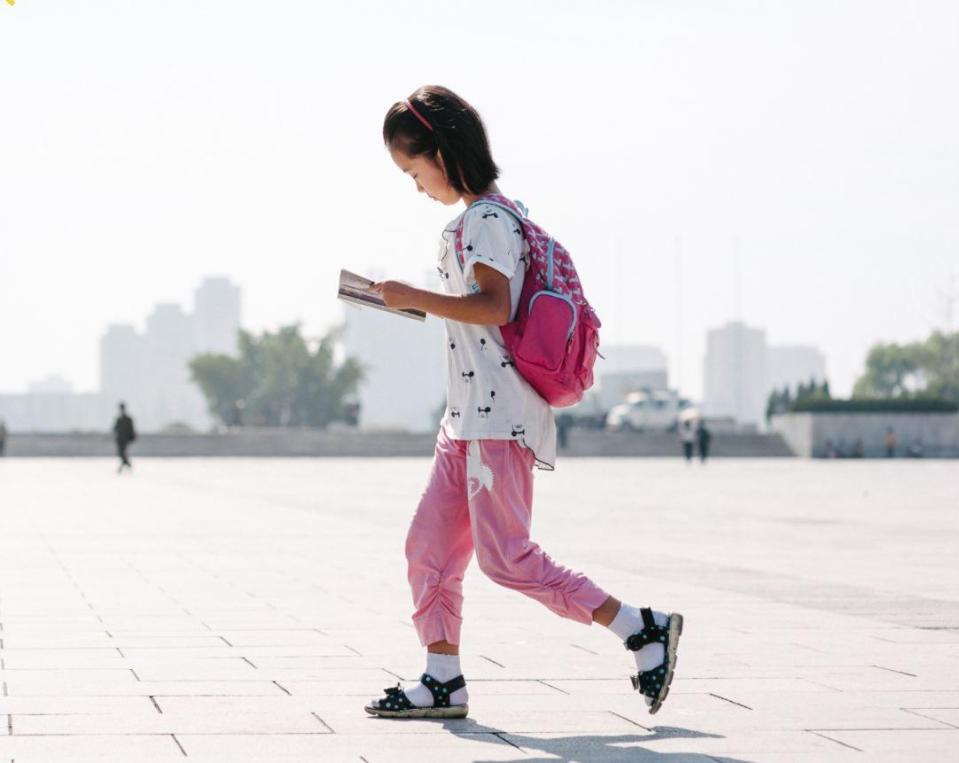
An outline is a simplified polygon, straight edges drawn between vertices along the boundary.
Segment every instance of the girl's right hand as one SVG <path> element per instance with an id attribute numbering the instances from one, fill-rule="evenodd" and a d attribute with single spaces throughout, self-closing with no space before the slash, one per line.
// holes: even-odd
<path id="1" fill-rule="evenodd" d="M 417 307 L 416 301 L 416 297 L 419 292 L 416 288 L 398 281 L 388 280 L 387 281 L 379 282 L 373 284 L 370 289 L 381 294 L 386 305 L 391 308 L 396 309 L 400 309 L 413 308 Z"/>

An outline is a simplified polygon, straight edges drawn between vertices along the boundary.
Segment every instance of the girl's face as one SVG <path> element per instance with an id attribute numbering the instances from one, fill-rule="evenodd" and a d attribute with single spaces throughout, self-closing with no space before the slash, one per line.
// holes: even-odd
<path id="1" fill-rule="evenodd" d="M 432 199 L 446 205 L 453 205 L 461 201 L 461 194 L 448 183 L 446 172 L 438 158 L 430 158 L 425 155 L 410 157 L 398 148 L 391 148 L 390 154 L 393 161 L 403 172 L 411 176 L 415 183 L 418 191 L 426 194 Z"/>

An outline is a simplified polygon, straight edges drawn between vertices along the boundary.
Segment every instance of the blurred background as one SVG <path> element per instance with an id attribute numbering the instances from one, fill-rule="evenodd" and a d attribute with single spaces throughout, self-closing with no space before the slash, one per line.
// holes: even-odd
<path id="1" fill-rule="evenodd" d="M 431 286 L 440 230 L 459 210 L 430 202 L 390 161 L 379 134 L 386 109 L 424 83 L 445 84 L 474 104 L 485 119 L 505 193 L 528 204 L 531 216 L 570 248 L 590 300 L 604 322 L 597 388 L 563 420 L 567 428 L 666 433 L 692 418 L 731 435 L 769 436 L 751 447 L 818 455 L 885 455 L 890 427 L 900 435 L 893 451 L 959 456 L 959 144 L 959 107 L 953 93 L 959 73 L 959 6 L 951 2 L 565 2 L 308 3 L 18 0 L 0 7 L 0 412 L 13 452 L 18 433 L 107 432 L 122 399 L 142 431 L 187 434 L 284 427 L 425 433 L 435 428 L 444 399 L 443 323 L 413 324 L 345 306 L 334 298 L 339 268 Z M 834 430 L 796 435 L 797 415 L 862 414 Z"/>

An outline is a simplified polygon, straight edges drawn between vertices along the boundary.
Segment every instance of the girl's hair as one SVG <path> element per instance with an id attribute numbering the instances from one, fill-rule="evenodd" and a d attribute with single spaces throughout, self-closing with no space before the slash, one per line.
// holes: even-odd
<path id="1" fill-rule="evenodd" d="M 422 86 L 406 100 L 393 104 L 388 111 L 383 123 L 383 139 L 388 148 L 397 149 L 412 157 L 424 155 L 432 159 L 439 155 L 451 186 L 460 193 L 479 194 L 486 190 L 499 176 L 499 170 L 492 158 L 485 129 L 477 111 L 464 100 L 448 89 L 440 86 Z"/>

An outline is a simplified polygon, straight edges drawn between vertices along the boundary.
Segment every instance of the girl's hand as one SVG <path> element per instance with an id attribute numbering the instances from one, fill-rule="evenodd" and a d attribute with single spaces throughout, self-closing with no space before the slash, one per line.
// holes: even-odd
<path id="1" fill-rule="evenodd" d="M 416 300 L 419 290 L 413 287 L 398 281 L 387 280 L 375 283 L 369 288 L 381 294 L 386 305 L 391 308 L 398 309 L 412 308 L 417 307 Z"/>

